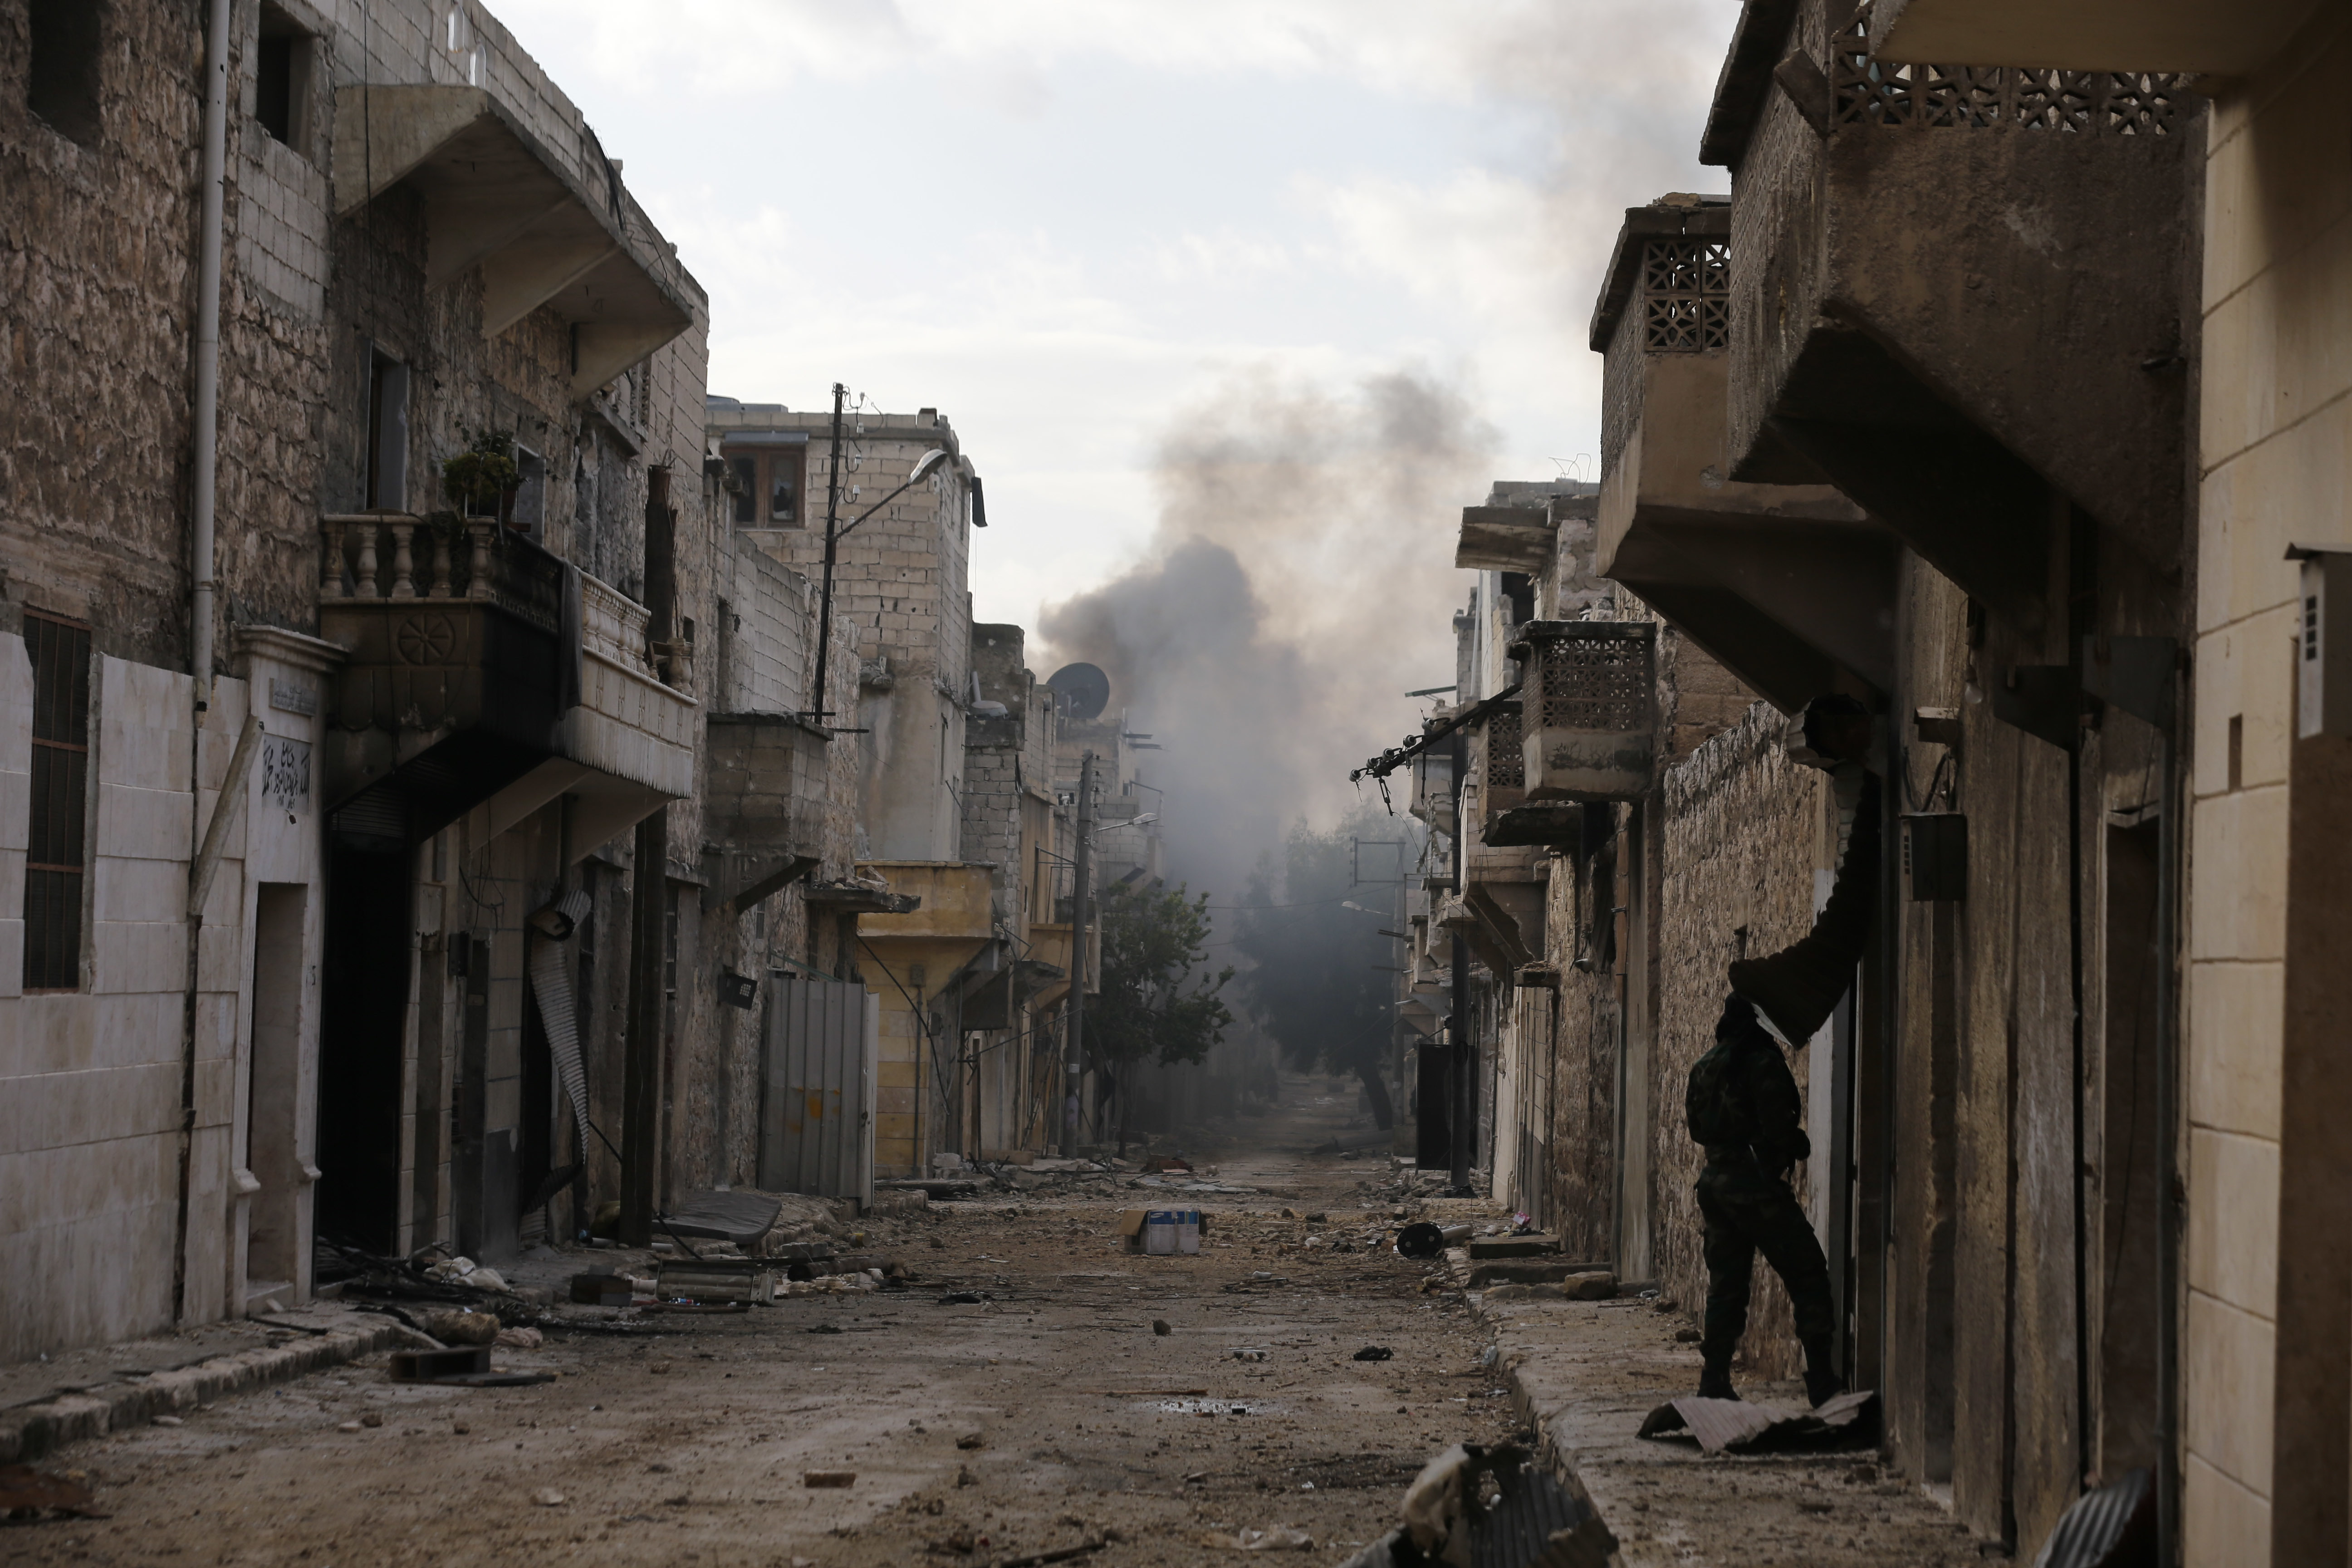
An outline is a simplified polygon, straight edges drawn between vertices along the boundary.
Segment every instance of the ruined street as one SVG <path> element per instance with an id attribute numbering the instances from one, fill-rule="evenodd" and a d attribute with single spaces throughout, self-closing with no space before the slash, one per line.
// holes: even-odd
<path id="1" fill-rule="evenodd" d="M 499 1368 L 559 1373 L 539 1386 L 484 1389 L 392 1383 L 383 1352 L 47 1455 L 41 1468 L 88 1482 L 105 1518 L 18 1524 L 0 1537 L 9 1563 L 298 1564 L 530 1563 L 877 1565 L 921 1562 L 1013 1567 L 1073 1559 L 1113 1568 L 1200 1563 L 1227 1551 L 1281 1550 L 1338 1564 L 1395 1526 L 1403 1489 L 1428 1460 L 1455 1443 L 1547 1446 L 1599 1503 L 1625 1563 L 1956 1564 L 1979 1561 L 1979 1545 L 1917 1489 L 1881 1476 L 1874 1447 L 1807 1455 L 1702 1457 L 1693 1443 L 1636 1440 L 1641 1413 L 1696 1377 L 1686 1315 L 1641 1292 L 1592 1303 L 1465 1293 L 1459 1264 L 1419 1264 L 1393 1252 L 1399 1213 L 1448 1222 L 1505 1218 L 1482 1201 L 1397 1197 L 1386 1151 L 1334 1156 L 1307 1151 L 1369 1131 L 1348 1082 L 1291 1078 L 1276 1113 L 1244 1120 L 1229 1146 L 1192 1149 L 1201 1179 L 1249 1191 L 1202 1197 L 1209 1230 L 1197 1258 L 1131 1255 L 1116 1234 L 1127 1180 L 936 1205 L 868 1228 L 863 1248 L 905 1262 L 913 1277 L 903 1289 L 791 1298 L 730 1316 L 555 1306 L 540 1349 L 498 1349 Z M 512 1272 L 539 1279 L 640 1254 L 579 1251 Z M 1792 1386 L 1756 1384 L 1752 1397 L 1794 1402 Z"/>
<path id="2" fill-rule="evenodd" d="M 867 1248 L 905 1260 L 915 1278 L 905 1290 L 785 1300 L 739 1316 L 677 1317 L 564 1308 L 541 1350 L 498 1352 L 499 1364 L 562 1373 L 543 1385 L 484 1391 L 389 1383 L 383 1354 L 50 1456 L 44 1469 L 85 1471 L 110 1518 L 8 1530 L 0 1554 L 23 1562 L 296 1563 L 643 1563 L 882 1564 L 923 1561 L 1009 1563 L 1109 1536 L 1086 1561 L 1105 1565 L 1188 1563 L 1249 1531 L 1302 1531 L 1320 1561 L 1338 1561 L 1394 1524 L 1396 1498 L 1429 1456 L 1455 1442 L 1497 1442 L 1515 1428 L 1505 1383 L 1478 1360 L 1488 1341 L 1457 1291 L 1423 1292 L 1423 1268 L 1377 1244 L 1396 1205 L 1367 1200 L 1389 1163 L 1383 1151 L 1346 1163 L 1298 1153 L 1356 1121 L 1352 1084 L 1291 1082 L 1288 1112 L 1242 1123 L 1255 1147 L 1198 1152 L 1244 1194 L 1201 1198 L 1211 1226 L 1199 1257 L 1129 1256 L 1116 1232 L 1127 1192 L 954 1203 L 874 1227 Z M 811 1473 L 853 1473 L 848 1486 L 808 1486 Z M 1351 1359 L 1368 1344 L 1394 1352 L 1384 1363 Z"/>

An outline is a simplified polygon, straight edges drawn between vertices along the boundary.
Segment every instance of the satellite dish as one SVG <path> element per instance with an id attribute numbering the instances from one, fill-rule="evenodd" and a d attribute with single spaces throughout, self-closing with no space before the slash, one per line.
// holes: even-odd
<path id="1" fill-rule="evenodd" d="M 1057 710 L 1065 716 L 1085 722 L 1099 716 L 1109 702 L 1110 684 L 1106 672 L 1091 663 L 1075 663 L 1064 667 L 1048 679 L 1047 685 L 1055 691 Z"/>

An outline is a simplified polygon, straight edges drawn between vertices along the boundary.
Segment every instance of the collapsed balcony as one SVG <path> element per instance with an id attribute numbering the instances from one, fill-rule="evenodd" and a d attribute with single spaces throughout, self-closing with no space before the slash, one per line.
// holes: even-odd
<path id="1" fill-rule="evenodd" d="M 1709 120 L 1701 161 L 1732 168 L 1726 479 L 1783 486 L 1832 485 L 1971 595 L 2032 626 L 2044 616 L 2053 540 L 2063 540 L 2070 502 L 2156 563 L 2177 560 L 2183 517 L 2189 171 L 2203 147 L 2179 78 L 1995 65 L 1895 65 L 1871 58 L 1867 4 L 1833 26 L 1821 0 L 1748 0 Z"/>
<path id="2" fill-rule="evenodd" d="M 335 679 L 321 784 L 338 831 L 389 840 L 426 837 L 485 801 L 492 805 L 494 833 L 562 795 L 574 795 L 573 842 L 597 845 L 692 787 L 696 701 L 656 679 L 648 651 L 646 608 L 496 522 L 477 520 L 448 530 L 403 513 L 370 513 L 322 519 L 320 634 L 352 651 Z"/>

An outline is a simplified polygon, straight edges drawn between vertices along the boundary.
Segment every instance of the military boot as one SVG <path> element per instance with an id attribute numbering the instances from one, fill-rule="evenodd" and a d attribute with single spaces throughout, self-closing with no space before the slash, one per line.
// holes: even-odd
<path id="1" fill-rule="evenodd" d="M 1730 1375 L 1730 1357 L 1726 1355 L 1719 1358 L 1710 1357 L 1705 1361 L 1697 1394 L 1703 1398 L 1736 1400 L 1739 1397 L 1733 1386 Z"/>
<path id="2" fill-rule="evenodd" d="M 1848 1384 L 1835 1368 L 1831 1343 L 1828 1340 L 1808 1341 L 1805 1345 L 1806 1360 L 1805 1384 L 1810 1404 L 1815 1407 L 1845 1392 Z"/>

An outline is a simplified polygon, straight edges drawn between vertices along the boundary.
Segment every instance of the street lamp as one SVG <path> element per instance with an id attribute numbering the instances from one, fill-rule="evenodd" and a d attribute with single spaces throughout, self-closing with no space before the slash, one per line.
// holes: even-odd
<path id="1" fill-rule="evenodd" d="M 826 701 L 832 605 L 837 542 L 915 485 L 929 478 L 949 457 L 944 448 L 929 449 L 919 459 L 906 480 L 844 527 L 837 526 L 840 483 L 840 454 L 845 387 L 836 383 L 835 393 L 821 606 L 819 643 L 810 716 L 820 724 L 828 714 Z"/>

